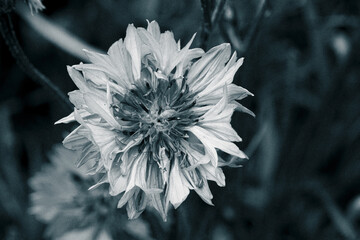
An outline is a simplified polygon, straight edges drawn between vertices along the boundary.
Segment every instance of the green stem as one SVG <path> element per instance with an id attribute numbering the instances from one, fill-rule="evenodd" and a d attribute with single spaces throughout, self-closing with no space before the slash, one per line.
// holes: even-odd
<path id="1" fill-rule="evenodd" d="M 58 87 L 54 84 L 31 63 L 25 54 L 19 43 L 14 30 L 10 14 L 2 14 L 0 17 L 0 31 L 2 36 L 12 55 L 16 61 L 19 67 L 33 80 L 37 82 L 43 86 L 47 88 L 55 94 L 63 104 L 64 108 L 67 110 L 72 110 L 73 107 L 66 96 L 62 93 Z"/>
<path id="2" fill-rule="evenodd" d="M 206 49 L 207 42 L 210 34 L 213 29 L 216 25 L 219 19 L 223 12 L 226 1 L 226 0 L 218 0 L 215 7 L 211 6 L 213 5 L 211 0 L 201 0 L 201 4 L 203 12 L 203 21 L 200 38 L 201 48 Z"/>
<path id="3" fill-rule="evenodd" d="M 73 34 L 50 19 L 40 14 L 32 15 L 24 4 L 17 4 L 15 11 L 24 21 L 24 22 L 40 35 L 53 44 L 57 47 L 71 55 L 82 60 L 83 61 L 87 62 L 88 58 L 84 52 L 83 49 L 96 52 L 103 53 L 103 51 L 92 46 L 87 43 L 83 40 Z"/>

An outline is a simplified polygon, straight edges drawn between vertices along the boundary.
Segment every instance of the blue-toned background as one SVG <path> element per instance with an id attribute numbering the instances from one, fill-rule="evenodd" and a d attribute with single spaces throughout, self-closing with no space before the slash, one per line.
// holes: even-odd
<path id="1" fill-rule="evenodd" d="M 157 20 L 162 30 L 173 30 L 175 38 L 186 44 L 194 32 L 198 32 L 193 47 L 203 46 L 207 49 L 224 42 L 230 42 L 239 55 L 245 57 L 245 62 L 236 75 L 233 82 L 246 88 L 256 95 L 241 102 L 256 114 L 255 119 L 246 114 L 234 113 L 232 124 L 244 141 L 238 145 L 249 155 L 250 159 L 242 168 L 225 169 L 227 186 L 223 189 L 210 182 L 214 198 L 214 207 L 206 205 L 194 192 L 171 216 L 169 223 L 164 223 L 155 214 L 149 213 L 144 219 L 145 224 L 151 218 L 147 236 L 127 235 L 128 239 L 241 239 L 245 240 L 300 239 L 356 239 L 360 232 L 360 11 L 360 2 L 355 0 L 340 1 L 336 0 L 278 0 L 268 1 L 258 0 L 206 1 L 215 4 L 225 2 L 224 8 L 216 24 L 204 32 L 202 1 L 139 0 L 127 1 L 103 0 L 77 1 L 42 1 L 47 8 L 40 15 L 34 14 L 33 20 L 40 18 L 46 22 L 36 23 L 45 36 L 33 27 L 35 23 L 24 18 L 29 13 L 20 0 L 18 10 L 11 15 L 17 37 L 27 56 L 34 65 L 65 93 L 76 88 L 66 71 L 66 66 L 85 61 L 80 54 L 65 52 L 74 45 L 56 36 L 65 46 L 61 48 L 51 40 L 45 24 L 56 25 L 104 52 L 113 42 L 124 37 L 128 23 L 146 27 L 146 20 Z M 70 113 L 53 94 L 24 74 L 13 59 L 3 39 L 0 39 L 0 239 L 43 239 L 45 226 L 28 213 L 30 188 L 27 181 L 49 161 L 48 155 L 54 144 L 61 142 L 66 133 L 71 131 L 75 125 L 54 125 L 55 121 Z M 126 216 L 122 221 L 119 225 L 126 225 Z"/>

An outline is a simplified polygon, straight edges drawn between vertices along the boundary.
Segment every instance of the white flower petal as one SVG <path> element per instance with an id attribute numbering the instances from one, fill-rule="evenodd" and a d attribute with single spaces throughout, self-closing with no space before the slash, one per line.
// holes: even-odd
<path id="1" fill-rule="evenodd" d="M 133 197 L 134 193 L 134 192 L 139 190 L 139 188 L 135 187 L 131 189 L 132 190 L 127 191 L 124 193 L 123 194 L 119 201 L 117 205 L 117 208 L 120 208 L 124 206 L 129 200 L 129 199 Z"/>
<path id="2" fill-rule="evenodd" d="M 205 142 L 209 147 L 210 148 L 216 148 L 221 150 L 229 154 L 242 158 L 247 158 L 247 157 L 234 143 L 227 141 L 222 140 L 216 137 L 215 135 L 201 127 L 197 126 L 194 126 L 188 129 L 198 137 L 200 141 Z M 217 162 L 217 157 L 216 160 Z"/>
<path id="3" fill-rule="evenodd" d="M 215 91 L 210 92 L 206 95 L 200 96 L 197 100 L 197 105 L 215 105 L 223 96 L 223 89 L 221 88 L 217 88 L 213 90 Z M 241 87 L 234 84 L 230 84 L 229 86 L 228 84 L 228 101 L 231 102 L 234 100 L 240 100 L 248 96 L 254 96 L 253 94 L 246 89 Z M 203 92 L 200 93 L 203 94 Z"/>
<path id="4" fill-rule="evenodd" d="M 202 128 L 197 126 L 192 126 L 194 127 L 189 128 L 189 131 L 193 133 L 202 143 L 205 149 L 205 152 L 209 155 L 211 163 L 216 167 L 217 166 L 218 156 L 216 151 L 213 145 L 212 140 L 207 133 L 207 131 Z"/>
<path id="5" fill-rule="evenodd" d="M 125 87 L 126 85 L 129 89 L 130 85 L 134 82 L 134 76 L 132 70 L 132 57 L 129 53 L 122 39 L 120 39 L 120 40 L 116 42 L 109 48 L 108 53 L 113 65 L 117 71 L 118 72 L 117 79 L 115 79 L 119 85 Z"/>
<path id="6" fill-rule="evenodd" d="M 115 139 L 119 137 L 115 132 L 102 127 L 97 126 L 89 124 L 87 124 L 87 126 L 90 130 L 94 141 L 99 148 L 101 153 L 101 155 L 104 161 L 104 165 L 107 170 L 110 169 L 111 163 L 114 158 L 116 154 L 120 152 L 120 149 Z"/>
<path id="7" fill-rule="evenodd" d="M 125 191 L 126 190 L 127 182 L 127 175 L 124 175 L 126 174 L 122 172 L 121 167 L 122 162 L 119 157 L 118 159 L 113 161 L 110 168 L 108 172 L 108 177 L 110 186 L 110 190 L 109 191 L 110 195 L 115 196 Z"/>
<path id="8" fill-rule="evenodd" d="M 82 74 L 73 67 L 67 66 L 67 70 L 69 75 L 75 84 L 80 90 L 84 91 L 88 91 L 89 87 L 88 87 L 84 78 Z"/>
<path id="9" fill-rule="evenodd" d="M 176 66 L 188 56 L 189 49 L 196 35 L 195 33 L 190 40 L 183 49 L 180 50 L 175 56 L 172 60 L 170 64 L 166 70 L 165 72 L 168 73 L 172 71 L 175 66 Z"/>
<path id="10" fill-rule="evenodd" d="M 207 204 L 212 205 L 213 205 L 212 201 L 210 200 L 214 197 L 213 196 L 209 188 L 207 180 L 202 176 L 200 172 L 196 171 L 195 170 L 195 174 L 199 175 L 197 177 L 200 182 L 196 183 L 194 181 L 190 174 L 191 171 L 181 170 L 183 171 L 181 171 L 184 177 L 188 182 L 191 186 L 191 188 L 189 187 L 190 189 L 194 189 L 196 192 Z"/>
<path id="11" fill-rule="evenodd" d="M 211 180 L 216 182 L 218 186 L 223 187 L 225 186 L 225 176 L 221 168 L 215 167 L 213 165 L 209 164 L 204 164 L 199 167 L 199 171 L 203 174 L 202 175 L 206 177 L 206 179 Z"/>
<path id="12" fill-rule="evenodd" d="M 225 64 L 228 60 L 231 52 L 230 45 L 228 44 L 221 44 L 221 45 L 214 47 L 207 52 L 197 61 L 193 64 L 187 76 L 188 78 L 188 83 L 191 89 L 195 91 L 200 88 L 201 88 L 205 85 L 200 83 L 204 80 L 211 78 L 212 76 L 216 74 L 223 68 Z"/>
<path id="13" fill-rule="evenodd" d="M 238 102 L 234 102 L 235 105 L 236 103 L 236 109 L 234 110 L 246 113 L 254 117 L 255 117 L 255 114 L 250 110 L 239 103 Z"/>
<path id="14" fill-rule="evenodd" d="M 243 63 L 243 58 L 240 58 L 235 64 L 229 63 L 232 61 L 231 60 L 227 63 L 226 67 L 223 68 L 222 71 L 215 75 L 211 78 L 205 82 L 202 83 L 203 86 L 205 86 L 199 93 L 199 97 L 208 96 L 212 92 L 217 89 L 221 88 L 225 85 L 232 83 L 235 74 L 240 67 Z"/>
<path id="15" fill-rule="evenodd" d="M 165 31 L 165 32 L 161 34 L 160 38 L 160 42 L 159 42 L 161 47 L 160 49 L 162 57 L 161 61 L 160 62 L 160 69 L 164 74 L 168 75 L 171 71 L 169 68 L 173 59 L 177 54 L 178 53 L 177 46 L 176 42 L 175 42 L 173 33 L 169 31 Z"/>
<path id="16" fill-rule="evenodd" d="M 160 38 L 160 34 L 159 32 L 158 39 L 150 32 L 149 31 L 142 28 L 138 28 L 138 31 L 139 35 L 143 42 L 145 46 L 148 47 L 148 50 L 144 50 L 144 51 L 152 53 L 154 57 L 159 63 L 162 61 L 162 57 L 160 49 L 160 44 L 159 42 Z"/>
<path id="17" fill-rule="evenodd" d="M 234 156 L 229 156 L 227 160 L 224 159 L 219 157 L 219 167 L 223 167 L 226 166 L 235 168 L 238 167 L 242 167 L 244 162 L 249 158 L 241 158 Z"/>
<path id="18" fill-rule="evenodd" d="M 128 200 L 127 205 L 127 211 L 129 219 L 134 219 L 138 217 L 145 209 L 148 202 L 148 199 L 145 193 L 139 189 L 136 189 L 132 197 Z"/>
<path id="19" fill-rule="evenodd" d="M 170 174 L 168 189 L 167 196 L 168 199 L 174 207 L 175 209 L 180 206 L 180 205 L 187 197 L 189 193 L 190 192 L 188 187 L 183 184 L 182 179 L 181 179 L 179 166 L 178 159 L 174 159 L 173 167 Z"/>
<path id="20" fill-rule="evenodd" d="M 102 99 L 96 96 L 87 93 L 85 94 L 84 95 L 84 100 L 88 107 L 91 112 L 99 115 L 109 124 L 113 127 L 117 129 L 121 129 L 121 127 L 114 117 L 110 111 L 110 109 L 106 102 L 105 103 L 106 97 L 104 93 L 104 98 Z"/>
<path id="21" fill-rule="evenodd" d="M 79 135 L 79 130 L 84 128 L 85 127 L 80 125 L 79 127 L 78 127 L 67 136 L 63 141 L 64 146 L 69 149 L 74 150 L 82 150 L 84 145 L 86 145 L 90 140 L 84 136 L 80 134 Z"/>
<path id="22" fill-rule="evenodd" d="M 151 193 L 146 195 L 150 198 L 150 200 L 151 206 L 155 208 L 161 216 L 163 220 L 163 221 L 167 221 L 167 212 L 166 205 L 164 200 L 163 193 Z"/>
<path id="23" fill-rule="evenodd" d="M 129 87 L 121 81 L 119 81 L 115 83 L 110 80 L 108 75 L 104 72 L 99 70 L 89 69 L 85 71 L 84 72 L 84 78 L 89 81 L 93 82 L 97 88 L 102 89 L 106 89 L 107 85 L 111 86 L 113 92 L 116 92 L 122 94 L 120 95 L 124 95 L 126 91 L 126 87 Z"/>
<path id="24" fill-rule="evenodd" d="M 160 34 L 161 36 L 160 29 L 160 28 L 157 22 L 155 21 L 150 21 L 152 22 L 148 22 L 148 25 L 147 30 L 153 37 L 156 41 L 159 41 L 160 39 Z"/>
<path id="25" fill-rule="evenodd" d="M 136 159 L 133 160 L 132 165 L 130 168 L 129 178 L 128 179 L 128 185 L 126 189 L 126 193 L 132 189 L 136 186 L 142 189 L 146 189 L 146 184 L 145 180 L 147 163 L 147 158 L 148 156 L 145 150 L 142 153 L 138 155 Z"/>
<path id="26" fill-rule="evenodd" d="M 56 121 L 55 124 L 68 123 L 75 121 L 74 112 L 72 112 L 72 113 L 65 117 L 60 119 L 61 120 Z"/>
<path id="27" fill-rule="evenodd" d="M 199 124 L 201 127 L 209 131 L 219 138 L 226 141 L 237 142 L 241 142 L 242 140 L 240 136 L 237 133 L 232 127 L 230 123 L 218 122 L 214 122 L 216 123 L 211 123 Z"/>
<path id="28" fill-rule="evenodd" d="M 228 141 L 241 141 L 241 139 L 236 132 L 232 127 L 230 123 L 232 115 L 236 106 L 233 104 L 228 104 L 228 94 L 227 87 L 224 87 L 224 91 L 223 96 L 218 103 L 205 113 L 201 119 L 199 120 L 198 125 L 212 133 L 217 137 L 223 140 Z"/>
<path id="29" fill-rule="evenodd" d="M 126 36 L 124 41 L 125 43 L 126 48 L 130 55 L 132 60 L 132 70 L 135 81 L 136 80 L 140 79 L 141 65 L 141 41 L 136 30 L 136 29 L 133 24 L 129 24 L 127 29 L 126 32 Z"/>

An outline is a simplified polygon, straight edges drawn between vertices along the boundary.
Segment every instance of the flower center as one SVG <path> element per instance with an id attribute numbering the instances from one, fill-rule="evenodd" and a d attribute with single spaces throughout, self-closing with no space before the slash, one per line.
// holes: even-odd
<path id="1" fill-rule="evenodd" d="M 143 68 L 141 78 L 124 96 L 114 95 L 113 113 L 116 118 L 124 128 L 123 133 L 132 136 L 140 134 L 143 136 L 143 145 L 149 146 L 151 151 L 159 153 L 161 148 L 172 151 L 165 152 L 175 152 L 179 151 L 179 142 L 181 138 L 186 138 L 187 136 L 185 129 L 198 121 L 199 115 L 192 111 L 192 108 L 195 104 L 195 95 L 190 91 L 185 78 L 181 77 L 176 79 L 171 76 L 167 77 L 160 72 L 156 72 L 149 67 Z"/>

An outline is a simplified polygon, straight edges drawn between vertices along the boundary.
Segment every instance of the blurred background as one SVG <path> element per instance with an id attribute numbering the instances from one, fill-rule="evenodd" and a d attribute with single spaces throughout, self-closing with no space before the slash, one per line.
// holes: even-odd
<path id="1" fill-rule="evenodd" d="M 256 114 L 256 118 L 240 113 L 235 113 L 231 123 L 244 141 L 238 145 L 251 157 L 242 168 L 224 168 L 227 186 L 222 189 L 210 182 L 215 207 L 207 205 L 193 192 L 177 210 L 170 213 L 169 221 L 165 223 L 155 214 L 149 211 L 140 218 L 140 225 L 132 226 L 134 234 L 128 232 L 120 239 L 218 239 L 222 240 L 241 239 L 287 239 L 356 239 L 360 232 L 360 61 L 360 2 L 356 0 L 251 0 L 188 0 L 180 1 L 158 0 L 96 0 L 80 1 L 60 0 L 56 1 L 44 0 L 45 10 L 40 14 L 31 15 L 30 10 L 20 0 L 14 12 L 10 16 L 19 42 L 31 63 L 64 93 L 74 90 L 75 86 L 66 72 L 66 65 L 73 65 L 85 60 L 81 54 L 71 50 L 75 43 L 71 37 L 75 37 L 102 51 L 106 51 L 113 42 L 124 37 L 128 23 L 146 27 L 146 19 L 158 21 L 162 31 L 172 30 L 176 39 L 187 42 L 194 32 L 198 33 L 193 47 L 201 46 L 207 49 L 224 42 L 231 42 L 234 51 L 246 58 L 244 63 L 233 81 L 256 95 L 241 102 Z M 69 114 L 70 110 L 50 91 L 24 73 L 14 59 L 3 38 L 0 42 L 0 239 L 57 239 L 50 234 L 46 234 L 47 224 L 28 213 L 31 206 L 29 179 L 50 163 L 49 153 L 76 125 L 54 125 L 55 121 Z M 116 221 L 116 226 L 126 226 L 128 221 L 124 211 L 114 209 L 114 213 L 122 216 Z M 63 39 L 62 30 L 67 31 L 71 39 Z M 60 27 L 60 33 L 49 30 Z"/>

